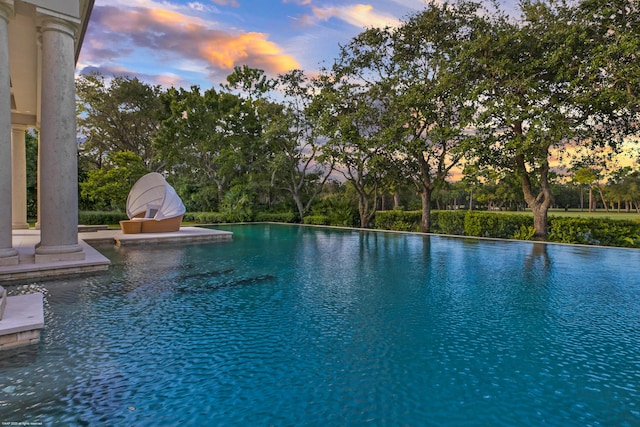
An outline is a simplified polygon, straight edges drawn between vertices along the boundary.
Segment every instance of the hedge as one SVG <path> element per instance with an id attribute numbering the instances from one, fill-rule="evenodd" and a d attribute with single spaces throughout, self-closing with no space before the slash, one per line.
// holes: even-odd
<path id="1" fill-rule="evenodd" d="M 329 216 L 325 215 L 309 215 L 304 217 L 304 224 L 317 225 L 328 225 L 330 224 L 330 220 Z"/>
<path id="2" fill-rule="evenodd" d="M 275 213 L 267 212 L 260 212 L 255 215 L 254 221 L 259 222 L 274 222 L 291 223 L 296 222 L 298 217 L 296 213 L 290 212 Z"/>
<path id="3" fill-rule="evenodd" d="M 483 237 L 528 240 L 532 240 L 534 235 L 533 220 L 531 215 L 499 213 L 476 211 L 432 211 L 431 216 L 431 232 L 441 234 L 461 235 Z M 547 240 L 552 242 L 640 248 L 640 221 L 619 220 L 607 218 L 572 218 L 548 216 L 548 236 Z M 421 219 L 421 211 L 397 211 L 377 211 L 373 222 L 375 228 L 380 229 L 403 231 L 418 231 Z"/>
<path id="4" fill-rule="evenodd" d="M 640 248 L 640 222 L 636 221 L 622 220 L 616 220 L 608 218 L 583 218 L 549 217 L 549 231 L 548 240 L 554 242 L 623 247 Z"/>
<path id="5" fill-rule="evenodd" d="M 464 235 L 470 236 L 500 238 L 508 239 L 515 238 L 521 231 L 523 227 L 532 227 L 533 223 L 532 217 L 528 215 L 511 214 L 484 212 L 470 211 L 466 213 L 464 220 Z"/>
<path id="6" fill-rule="evenodd" d="M 373 220 L 373 228 L 380 229 L 402 231 L 418 231 L 420 227 L 421 217 L 421 211 L 409 211 L 393 210 L 391 211 L 377 211 Z"/>
<path id="7" fill-rule="evenodd" d="M 234 222 L 226 215 L 222 213 L 216 212 L 186 212 L 183 218 L 183 221 L 196 223 L 201 224 L 226 223 L 230 222 Z"/>
<path id="8" fill-rule="evenodd" d="M 457 210 L 459 211 L 432 211 L 431 216 L 431 233 L 528 240 L 532 240 L 534 233 L 532 215 L 513 214 Z M 640 248 L 640 221 L 620 220 L 605 218 L 577 218 L 548 216 L 548 241 L 552 242 L 636 248 Z M 394 211 L 378 211 L 373 220 L 374 228 L 401 231 L 418 231 L 420 227 L 421 211 Z M 117 211 L 79 211 L 79 224 L 88 225 L 117 224 L 121 220 L 127 220 L 126 213 Z M 224 223 L 233 222 L 227 215 L 217 212 L 186 212 L 183 221 L 203 224 Z M 264 212 L 256 214 L 254 220 L 260 222 L 295 222 L 298 218 L 293 212 L 275 213 Z M 334 225 L 329 215 L 309 215 L 304 218 L 304 224 L 323 225 Z"/>
<path id="9" fill-rule="evenodd" d="M 78 223 L 84 225 L 90 225 L 119 224 L 119 221 L 128 219 L 126 213 L 118 211 L 79 211 L 78 216 Z"/>

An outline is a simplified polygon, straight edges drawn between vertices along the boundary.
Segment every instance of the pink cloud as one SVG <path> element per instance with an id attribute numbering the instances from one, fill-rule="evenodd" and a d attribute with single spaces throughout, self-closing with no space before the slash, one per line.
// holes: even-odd
<path id="1" fill-rule="evenodd" d="M 339 19 L 359 28 L 372 27 L 398 26 L 400 21 L 393 16 L 377 12 L 372 5 L 365 4 L 350 5 L 335 7 L 327 7 L 323 8 L 317 7 L 312 8 L 314 18 L 321 21 L 326 21 L 332 18 Z"/>
<path id="2" fill-rule="evenodd" d="M 248 65 L 252 67 L 261 68 L 270 74 L 277 74 L 299 67 L 298 62 L 290 55 L 285 54 L 277 44 L 269 40 L 267 34 L 255 32 L 229 31 L 213 28 L 207 23 L 171 10 L 156 8 L 140 8 L 122 9 L 111 6 L 101 6 L 94 9 L 86 47 L 87 58 L 96 61 L 102 59 L 113 60 L 121 51 L 113 46 L 121 46 L 134 45 L 125 49 L 130 52 L 134 48 L 147 48 L 153 50 L 163 60 L 169 62 L 177 59 L 198 60 L 207 62 L 212 73 L 232 70 L 234 66 Z"/>

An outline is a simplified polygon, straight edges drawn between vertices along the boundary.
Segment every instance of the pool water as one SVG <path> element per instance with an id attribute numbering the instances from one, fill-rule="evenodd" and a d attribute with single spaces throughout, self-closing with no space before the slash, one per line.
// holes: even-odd
<path id="1" fill-rule="evenodd" d="M 282 225 L 244 225 L 216 227 L 234 232 L 234 242 L 137 249 L 98 248 L 114 262 L 108 274 L 36 284 L 46 289 L 45 326 L 41 344 L 0 358 L 0 421 L 49 425 L 168 426 L 250 425 L 261 426 L 427 425 L 440 426 L 640 426 L 640 251 L 325 229 Z"/>

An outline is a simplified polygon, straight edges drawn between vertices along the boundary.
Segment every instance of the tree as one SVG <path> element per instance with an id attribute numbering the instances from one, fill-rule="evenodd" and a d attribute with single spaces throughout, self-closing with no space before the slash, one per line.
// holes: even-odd
<path id="1" fill-rule="evenodd" d="M 584 186 L 589 187 L 589 212 L 593 212 L 593 197 L 592 193 L 594 186 L 598 180 L 598 173 L 593 168 L 587 167 L 580 167 L 573 175 L 573 182 L 580 186 L 580 198 L 581 210 L 583 210 L 583 194 L 582 190 Z"/>
<path id="2" fill-rule="evenodd" d="M 389 141 L 383 131 L 388 128 L 385 122 L 386 118 L 383 106 L 378 103 L 381 88 L 374 82 L 354 81 L 356 69 L 350 66 L 351 53 L 348 48 L 342 48 L 340 57 L 334 65 L 330 73 L 325 72 L 318 80 L 321 90 L 314 100 L 312 110 L 316 115 L 322 134 L 327 137 L 326 153 L 336 165 L 336 171 L 351 183 L 357 195 L 360 227 L 367 227 L 376 212 L 381 180 L 388 166 Z"/>
<path id="3" fill-rule="evenodd" d="M 273 179 L 279 187 L 287 191 L 292 197 L 297 209 L 299 217 L 302 221 L 334 170 L 334 164 L 324 156 L 324 146 L 318 134 L 314 119 L 309 110 L 313 99 L 314 87 L 301 70 L 294 70 L 278 77 L 278 87 L 284 96 L 283 104 L 272 104 L 273 115 L 267 121 L 264 137 L 275 152 L 271 164 Z"/>
<path id="4" fill-rule="evenodd" d="M 128 191 L 139 178 L 149 172 L 144 163 L 143 159 L 136 154 L 129 151 L 119 151 L 108 154 L 103 168 L 89 171 L 86 180 L 80 183 L 81 193 L 81 197 L 87 199 L 92 202 L 95 209 L 118 210 L 124 211 L 126 206 L 126 199 L 128 195 Z"/>
<path id="5" fill-rule="evenodd" d="M 453 6 L 430 2 L 423 12 L 413 16 L 392 34 L 392 62 L 395 66 L 389 74 L 390 82 L 391 113 L 396 120 L 392 123 L 398 136 L 394 149 L 395 153 L 393 157 L 402 159 L 401 170 L 421 196 L 422 212 L 421 231 L 428 232 L 431 226 L 430 214 L 433 191 L 444 186 L 451 171 L 463 158 L 468 145 L 475 139 L 468 130 L 475 111 L 475 104 L 471 102 L 472 89 L 476 76 L 461 64 L 461 45 L 475 37 L 475 32 L 481 29 L 477 16 L 478 6 L 472 3 L 460 2 Z M 371 46 L 381 52 L 385 51 L 377 46 Z"/>
<path id="6" fill-rule="evenodd" d="M 618 202 L 618 212 L 620 212 L 621 206 L 621 202 L 625 201 L 625 211 L 628 212 L 635 207 L 636 212 L 640 213 L 640 171 L 636 170 L 635 171 L 630 167 L 624 167 L 613 174 L 608 183 L 608 191 L 613 198 Z"/>
<path id="7" fill-rule="evenodd" d="M 547 1 L 521 1 L 522 17 L 521 23 L 514 23 L 503 14 L 498 14 L 491 19 L 485 35 L 474 40 L 469 45 L 470 62 L 484 78 L 476 93 L 482 113 L 478 117 L 477 126 L 485 141 L 474 153 L 480 165 L 489 165 L 511 171 L 520 179 L 525 200 L 533 212 L 536 239 L 545 239 L 547 230 L 547 213 L 553 199 L 549 178 L 551 150 L 565 154 L 568 148 L 576 144 L 617 146 L 628 130 L 625 110 L 610 91 L 585 87 L 583 76 L 584 64 L 589 63 L 592 48 L 588 46 L 583 25 L 576 20 L 576 9 L 563 2 Z M 597 96 L 598 102 L 594 102 L 589 94 Z"/>
<path id="8" fill-rule="evenodd" d="M 584 96 L 590 98 L 589 102 L 600 108 L 614 106 L 620 114 L 619 126 L 624 130 L 628 125 L 637 128 L 640 109 L 640 64 L 638 60 L 638 52 L 640 52 L 640 4 L 635 0 L 581 0 L 575 11 L 575 21 L 579 36 L 588 55 L 583 57 L 580 65 L 582 69 L 578 81 L 584 89 Z"/>
<path id="9" fill-rule="evenodd" d="M 224 192 L 234 180 L 241 179 L 251 170 L 254 159 L 260 158 L 260 151 L 256 149 L 257 139 L 260 133 L 260 126 L 252 108 L 240 98 L 234 95 L 210 89 L 201 94 L 198 86 L 192 86 L 190 90 L 180 89 L 170 89 L 163 97 L 170 110 L 170 116 L 162 122 L 162 126 L 154 142 L 158 156 L 166 162 L 166 169 L 179 177 L 185 177 L 197 188 L 192 190 L 192 194 L 202 193 L 206 195 L 215 194 L 215 199 L 199 200 L 200 208 L 213 209 L 223 200 Z"/>
<path id="10" fill-rule="evenodd" d="M 160 100 L 161 90 L 159 86 L 151 86 L 135 78 L 123 77 L 113 77 L 109 83 L 101 74 L 80 75 L 75 82 L 78 101 L 78 133 L 84 138 L 83 155 L 91 159 L 97 168 L 102 168 L 105 157 L 110 153 L 122 151 L 129 151 L 138 155 L 142 158 L 146 168 L 153 171 L 160 171 L 165 167 L 162 159 L 156 156 L 152 142 L 158 130 L 165 111 Z"/>

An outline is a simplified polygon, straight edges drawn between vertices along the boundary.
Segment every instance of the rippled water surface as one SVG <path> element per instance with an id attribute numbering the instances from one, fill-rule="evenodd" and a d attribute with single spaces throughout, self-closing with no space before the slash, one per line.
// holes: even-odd
<path id="1" fill-rule="evenodd" d="M 109 274 L 41 283 L 47 290 L 42 344 L 0 358 L 0 422 L 34 422 L 50 425 L 129 426 L 289 425 L 578 426 L 640 426 L 640 251 L 460 239 L 267 225 L 225 226 L 234 233 L 234 242 L 180 247 L 132 249 L 99 248 L 114 261 Z"/>

